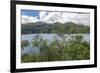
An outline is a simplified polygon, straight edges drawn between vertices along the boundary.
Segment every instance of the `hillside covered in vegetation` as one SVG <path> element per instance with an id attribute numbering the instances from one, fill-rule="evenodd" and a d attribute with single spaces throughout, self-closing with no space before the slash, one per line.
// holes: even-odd
<path id="1" fill-rule="evenodd" d="M 88 26 L 76 24 L 71 22 L 65 23 L 63 24 L 58 22 L 51 24 L 49 24 L 41 22 L 35 22 L 37 23 L 32 23 L 22 24 L 21 27 L 21 32 L 22 34 L 26 34 L 39 33 L 58 33 L 58 31 L 61 31 L 61 33 L 67 33 L 65 34 L 72 33 L 89 33 L 90 31 L 90 27 Z"/>

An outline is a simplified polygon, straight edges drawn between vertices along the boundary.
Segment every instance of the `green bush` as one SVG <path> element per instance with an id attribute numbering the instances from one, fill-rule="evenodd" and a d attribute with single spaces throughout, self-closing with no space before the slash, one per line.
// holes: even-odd
<path id="1" fill-rule="evenodd" d="M 64 34 L 61 36 L 58 35 L 61 39 L 62 40 L 58 40 L 57 37 L 54 37 L 54 40 L 52 42 L 48 42 L 48 41 L 47 39 L 43 39 L 43 37 L 39 35 L 38 35 L 34 37 L 33 38 L 32 42 L 33 48 L 36 47 L 40 49 L 40 53 L 38 54 L 31 54 L 23 55 L 21 59 L 22 59 L 22 62 L 42 62 L 46 61 L 44 62 L 49 61 L 61 61 L 76 60 L 85 60 L 90 58 L 90 44 L 87 42 L 82 40 L 83 37 L 78 35 L 77 36 L 65 36 Z M 67 40 L 65 40 L 69 37 L 71 37 Z"/>
<path id="2" fill-rule="evenodd" d="M 21 42 L 21 47 L 23 50 L 25 46 L 26 48 L 29 44 L 29 41 L 28 40 L 24 40 L 22 41 Z"/>

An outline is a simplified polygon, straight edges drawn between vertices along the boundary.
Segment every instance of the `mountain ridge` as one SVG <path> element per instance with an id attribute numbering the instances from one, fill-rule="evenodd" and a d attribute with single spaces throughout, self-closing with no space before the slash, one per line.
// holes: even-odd
<path id="1" fill-rule="evenodd" d="M 51 23 L 41 22 L 43 21 L 39 21 L 37 22 L 26 23 L 22 23 L 22 25 L 23 25 L 27 24 L 25 25 L 29 24 L 33 24 L 42 25 L 47 24 L 47 25 L 60 24 L 73 24 L 85 26 L 89 26 L 87 25 L 81 24 L 77 24 L 73 22 L 60 23 L 60 22 Z"/>
<path id="2" fill-rule="evenodd" d="M 90 27 L 88 26 L 76 24 L 72 22 L 67 23 L 63 24 L 62 24 L 58 22 L 51 24 L 43 23 L 39 22 L 37 23 L 33 23 L 23 24 L 21 25 L 22 29 L 20 30 L 22 30 L 22 34 L 26 34 L 39 33 L 59 33 L 57 32 L 66 33 L 89 33 L 90 31 Z"/>

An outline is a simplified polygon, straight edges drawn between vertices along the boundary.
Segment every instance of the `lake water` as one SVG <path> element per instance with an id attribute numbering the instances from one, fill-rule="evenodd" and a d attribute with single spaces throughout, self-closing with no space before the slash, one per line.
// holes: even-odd
<path id="1" fill-rule="evenodd" d="M 24 54 L 35 54 L 39 53 L 39 49 L 37 48 L 33 48 L 31 43 L 34 36 L 39 35 L 40 35 L 44 38 L 42 39 L 48 39 L 49 42 L 51 42 L 54 38 L 55 35 L 59 40 L 61 38 L 59 37 L 55 34 L 24 34 L 26 35 L 22 35 L 22 40 L 28 40 L 30 44 L 30 45 L 24 48 L 24 50 L 23 48 L 21 52 L 22 56 Z M 70 34 L 72 36 L 76 35 L 80 35 L 83 36 L 83 40 L 84 40 L 88 42 L 90 42 L 90 34 Z M 70 35 L 68 34 L 66 34 L 66 36 Z"/>

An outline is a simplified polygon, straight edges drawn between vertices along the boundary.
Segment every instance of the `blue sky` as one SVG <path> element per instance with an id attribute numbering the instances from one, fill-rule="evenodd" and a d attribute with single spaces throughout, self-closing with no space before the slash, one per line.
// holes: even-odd
<path id="1" fill-rule="evenodd" d="M 21 15 L 24 15 L 36 17 L 36 15 L 39 20 L 39 12 L 41 11 L 35 10 L 26 10 L 22 9 L 21 11 Z"/>

